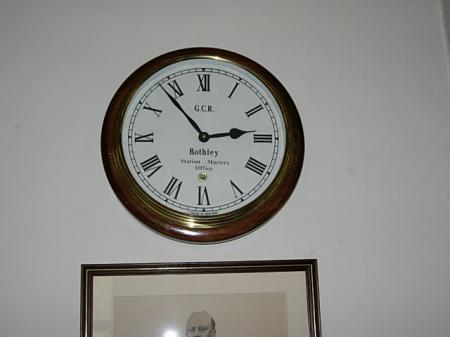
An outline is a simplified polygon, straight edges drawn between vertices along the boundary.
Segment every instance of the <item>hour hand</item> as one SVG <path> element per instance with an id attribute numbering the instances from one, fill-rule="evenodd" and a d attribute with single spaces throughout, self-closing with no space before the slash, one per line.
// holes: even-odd
<path id="1" fill-rule="evenodd" d="M 175 98 L 170 95 L 164 88 L 160 83 L 159 85 L 161 88 L 166 94 L 172 103 L 176 106 L 178 110 L 182 112 L 182 113 L 186 118 L 189 122 L 200 135 L 202 132 L 202 131 L 198 125 L 184 110 Z"/>
<path id="2" fill-rule="evenodd" d="M 231 128 L 229 132 L 225 133 L 219 133 L 211 134 L 210 133 L 209 138 L 231 137 L 232 139 L 236 139 L 247 133 L 257 132 L 255 131 L 257 130 L 250 130 L 246 131 L 235 128 Z"/>

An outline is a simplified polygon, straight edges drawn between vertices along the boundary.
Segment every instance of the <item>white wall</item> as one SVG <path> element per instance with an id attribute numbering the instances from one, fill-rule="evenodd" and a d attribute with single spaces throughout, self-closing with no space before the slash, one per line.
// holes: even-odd
<path id="1" fill-rule="evenodd" d="M 375 336 L 448 337 L 450 332 L 450 244 L 450 116 L 449 83 L 439 0 L 247 1 L 93 1 L 1 0 L 0 9 L 0 336 L 24 336 L 67 337 L 79 335 L 80 263 L 151 262 L 306 258 L 318 258 L 324 337 Z M 155 234 L 136 221 L 117 200 L 106 180 L 100 156 L 100 132 L 104 113 L 113 93 L 130 72 L 158 54 L 187 46 L 215 46 L 245 54 L 267 67 L 283 82 L 300 109 L 306 137 L 306 157 L 299 185 L 290 201 L 274 219 L 249 236 L 223 244 L 196 246 L 172 241 Z"/>

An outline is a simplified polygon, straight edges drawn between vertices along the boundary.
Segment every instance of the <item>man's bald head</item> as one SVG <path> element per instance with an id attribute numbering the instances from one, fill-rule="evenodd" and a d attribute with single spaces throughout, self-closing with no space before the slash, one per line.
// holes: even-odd
<path id="1" fill-rule="evenodd" d="M 216 332 L 215 327 L 215 322 L 211 315 L 205 311 L 195 312 L 191 314 L 187 321 L 186 328 L 186 337 L 215 337 Z"/>

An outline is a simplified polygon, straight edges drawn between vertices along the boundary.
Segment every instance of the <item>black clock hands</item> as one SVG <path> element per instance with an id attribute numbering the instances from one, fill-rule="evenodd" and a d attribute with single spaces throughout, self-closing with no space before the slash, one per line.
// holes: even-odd
<path id="1" fill-rule="evenodd" d="M 175 98 L 170 95 L 164 88 L 160 83 L 159 85 L 169 98 L 172 103 L 179 109 L 189 122 L 199 134 L 199 138 L 202 139 L 201 135 L 204 134 L 198 125 L 184 110 Z"/>
<path id="2" fill-rule="evenodd" d="M 209 139 L 210 138 L 231 137 L 232 139 L 236 139 L 247 133 L 257 132 L 255 131 L 257 130 L 246 131 L 235 128 L 231 128 L 229 132 L 225 133 L 217 133 L 209 135 Z"/>
<path id="3" fill-rule="evenodd" d="M 201 142 L 207 142 L 210 138 L 214 138 L 231 137 L 232 139 L 236 139 L 247 133 L 257 132 L 253 130 L 246 131 L 235 128 L 230 128 L 229 132 L 223 133 L 208 134 L 207 132 L 203 132 L 197 123 L 186 113 L 182 107 L 174 97 L 167 92 L 161 84 L 158 84 L 168 97 L 172 103 L 185 117 L 189 122 L 194 129 L 198 132 L 198 137 Z"/>

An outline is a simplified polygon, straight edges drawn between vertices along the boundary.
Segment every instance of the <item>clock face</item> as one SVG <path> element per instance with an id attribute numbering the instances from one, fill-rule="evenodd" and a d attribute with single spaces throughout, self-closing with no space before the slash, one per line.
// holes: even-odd
<path id="1" fill-rule="evenodd" d="M 127 209 L 146 225 L 164 235 L 183 241 L 206 243 L 223 241 L 249 233 L 272 217 L 286 202 L 294 189 L 302 167 L 304 148 L 303 131 L 297 110 L 288 93 L 276 78 L 260 65 L 241 55 L 214 48 L 190 48 L 164 54 L 146 63 L 129 76 L 115 94 L 107 110 L 102 131 L 102 156 L 106 173 L 113 190 Z"/>
<path id="2" fill-rule="evenodd" d="M 285 150 L 286 134 L 283 116 L 276 100 L 264 84 L 247 70 L 222 60 L 201 58 L 181 61 L 161 69 L 148 78 L 137 90 L 126 109 L 122 132 L 122 146 L 127 166 L 135 180 L 147 195 L 166 207 L 184 214 L 204 217 L 232 212 L 250 203 L 261 195 L 273 181 L 282 163 Z"/>

